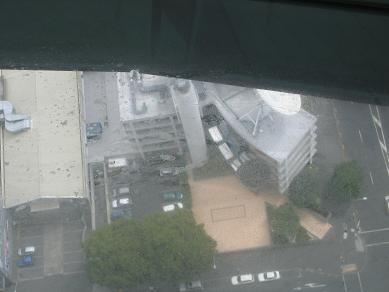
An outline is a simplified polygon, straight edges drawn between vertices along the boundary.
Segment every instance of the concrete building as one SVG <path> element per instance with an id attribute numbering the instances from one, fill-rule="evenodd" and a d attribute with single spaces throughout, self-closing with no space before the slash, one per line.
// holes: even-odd
<path id="1" fill-rule="evenodd" d="M 120 112 L 120 118 L 128 134 L 129 141 L 136 145 L 136 148 L 143 158 L 149 153 L 160 151 L 172 151 L 182 154 L 184 150 L 188 148 L 193 165 L 200 165 L 206 161 L 206 147 L 198 102 L 197 94 L 191 82 L 189 81 L 183 81 L 181 88 L 177 80 L 169 78 L 144 74 L 141 75 L 134 70 L 129 73 L 117 73 L 118 93 Z"/>
<path id="2" fill-rule="evenodd" d="M 177 151 L 181 154 L 186 148 L 192 161 L 192 166 L 198 166 L 203 164 L 207 158 L 204 129 L 202 119 L 204 108 L 212 104 L 227 123 L 222 127 L 225 135 L 229 131 L 233 131 L 235 135 L 229 135 L 229 141 L 222 141 L 218 147 L 224 157 L 235 171 L 246 161 L 258 157 L 266 161 L 275 175 L 280 192 L 285 192 L 292 180 L 312 158 L 316 151 L 316 118 L 312 115 L 301 109 L 299 104 L 293 101 L 300 101 L 300 96 L 278 92 L 209 83 L 195 82 L 143 74 L 132 71 L 128 73 L 117 73 L 120 111 L 120 118 L 126 129 L 131 142 L 135 144 L 139 153 L 144 157 L 147 153 L 157 151 Z M 240 157 L 239 145 L 235 145 L 239 139 L 249 146 L 249 152 Z M 293 102 L 288 104 L 292 97 Z"/>
<path id="3" fill-rule="evenodd" d="M 25 71 L 2 70 L 1 74 L 4 84 L 4 95 L 2 99 L 10 102 L 18 113 L 23 113 L 31 118 L 31 127 L 17 133 L 10 132 L 6 128 L 2 128 L 1 139 L 1 168 L 2 190 L 5 208 L 10 208 L 28 204 L 32 211 L 58 207 L 59 199 L 84 198 L 87 193 L 87 186 L 85 176 L 84 150 L 85 140 L 82 113 L 82 99 L 78 75 L 77 72 Z"/>
<path id="4" fill-rule="evenodd" d="M 250 153 L 261 158 L 267 162 L 276 176 L 279 189 L 282 193 L 286 191 L 293 178 L 303 169 L 306 164 L 311 162 L 313 156 L 316 152 L 316 118 L 299 107 L 294 105 L 293 112 L 288 112 L 289 109 L 276 109 L 276 104 L 270 106 L 265 100 L 264 94 L 284 94 L 262 90 L 258 90 L 249 88 L 209 83 L 205 83 L 207 98 L 203 102 L 214 104 L 232 130 L 249 145 Z M 288 96 L 282 97 L 287 100 Z"/>

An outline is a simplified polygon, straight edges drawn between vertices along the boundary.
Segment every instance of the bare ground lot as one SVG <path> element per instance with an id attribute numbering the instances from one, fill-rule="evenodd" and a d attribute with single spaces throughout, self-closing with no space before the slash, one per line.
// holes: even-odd
<path id="1" fill-rule="evenodd" d="M 287 201 L 287 197 L 277 194 L 260 193 L 256 194 L 249 190 L 240 183 L 239 179 L 234 176 L 225 176 L 221 177 L 199 180 L 188 179 L 191 188 L 193 205 L 192 209 L 197 222 L 204 224 L 205 230 L 217 243 L 217 248 L 218 252 L 227 252 L 267 246 L 271 244 L 270 236 L 265 204 L 267 202 L 273 205 L 280 205 Z M 298 208 L 297 213 L 300 219 L 300 223 L 314 238 L 321 239 L 328 233 L 332 226 L 327 222 L 317 217 L 308 210 Z"/>
<path id="2" fill-rule="evenodd" d="M 191 179 L 189 181 L 192 193 L 193 207 L 192 209 L 197 222 L 204 224 L 206 232 L 217 241 L 217 248 L 218 252 L 225 252 L 266 246 L 270 244 L 270 237 L 265 207 L 265 202 L 278 205 L 285 201 L 285 197 L 280 195 L 260 194 L 257 195 L 243 186 L 235 176 L 225 176 L 204 180 L 195 181 Z"/>

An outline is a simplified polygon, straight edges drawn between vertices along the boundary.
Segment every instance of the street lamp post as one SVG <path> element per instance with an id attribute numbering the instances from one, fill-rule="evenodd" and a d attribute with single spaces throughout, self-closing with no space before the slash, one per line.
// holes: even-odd
<path id="1" fill-rule="evenodd" d="M 217 267 L 216 266 L 215 256 L 213 254 L 213 268 L 215 271 Z"/>

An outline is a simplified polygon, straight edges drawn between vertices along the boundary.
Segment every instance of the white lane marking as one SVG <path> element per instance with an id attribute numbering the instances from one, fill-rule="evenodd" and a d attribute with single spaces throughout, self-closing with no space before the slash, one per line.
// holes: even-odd
<path id="1" fill-rule="evenodd" d="M 370 233 L 376 232 L 389 231 L 389 227 L 387 228 L 375 229 L 363 231 L 360 232 L 361 234 Z"/>
<path id="2" fill-rule="evenodd" d="M 366 247 L 371 247 L 385 245 L 389 244 L 389 242 L 381 242 L 377 243 L 367 244 Z"/>
<path id="3" fill-rule="evenodd" d="M 364 292 L 361 280 L 359 271 L 358 270 L 357 274 L 360 287 L 361 292 Z"/>
<path id="4" fill-rule="evenodd" d="M 306 287 L 313 288 L 318 288 L 325 287 L 328 285 L 324 284 L 311 283 L 307 283 L 303 285 Z"/>
<path id="5" fill-rule="evenodd" d="M 370 179 L 372 184 L 374 185 L 374 181 L 371 170 L 369 173 Z"/>
<path id="6" fill-rule="evenodd" d="M 375 111 L 376 109 L 377 116 L 374 114 L 371 106 L 369 103 L 369 107 L 371 116 L 376 133 L 377 137 L 380 147 L 382 155 L 387 172 L 387 173 L 389 177 L 389 159 L 387 149 L 386 142 L 382 126 L 381 118 L 380 117 L 379 110 L 378 106 L 375 106 Z M 379 128 L 382 138 L 382 142 L 381 140 L 378 129 Z"/>
<path id="7" fill-rule="evenodd" d="M 344 274 L 342 274 L 342 278 L 344 286 L 344 288 L 345 292 L 349 292 L 348 291 L 345 279 Z"/>
<path id="8" fill-rule="evenodd" d="M 361 131 L 362 130 L 358 129 L 358 130 L 359 135 L 362 145 L 364 142 Z"/>

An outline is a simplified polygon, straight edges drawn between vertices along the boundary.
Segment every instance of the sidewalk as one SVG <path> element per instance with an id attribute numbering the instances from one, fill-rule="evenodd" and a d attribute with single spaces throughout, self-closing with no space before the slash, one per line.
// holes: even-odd
<path id="1" fill-rule="evenodd" d="M 325 220 L 314 214 L 310 211 L 305 209 L 298 209 L 296 212 L 300 219 L 300 225 L 307 231 L 312 235 L 318 239 L 323 239 L 324 237 L 332 227 L 332 225 L 330 224 Z"/>

